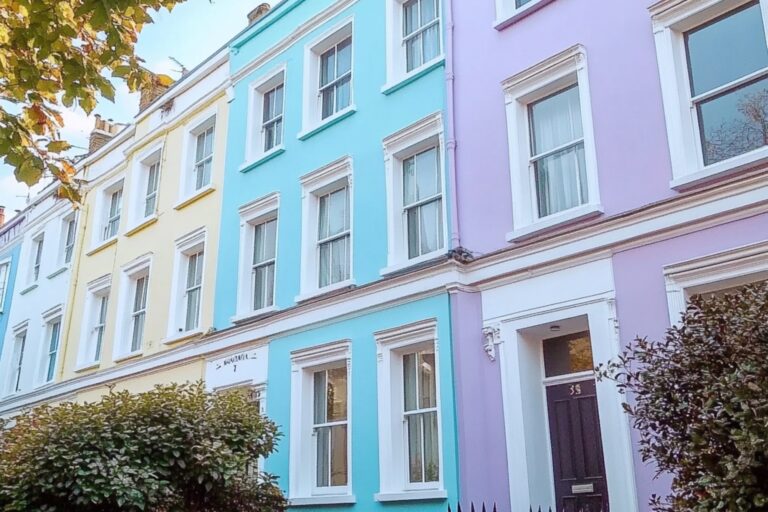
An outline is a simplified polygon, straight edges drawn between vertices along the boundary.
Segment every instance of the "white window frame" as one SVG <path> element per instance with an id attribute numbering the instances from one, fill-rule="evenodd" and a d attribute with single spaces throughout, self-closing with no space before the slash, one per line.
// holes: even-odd
<path id="1" fill-rule="evenodd" d="M 664 271 L 670 325 L 678 325 L 681 320 L 681 315 L 685 312 L 689 298 L 694 294 L 709 293 L 768 279 L 768 240 L 665 266 Z"/>
<path id="2" fill-rule="evenodd" d="M 272 193 L 245 205 L 239 209 L 240 225 L 240 240 L 238 282 L 237 309 L 236 316 L 231 320 L 239 321 L 273 311 L 277 310 L 277 279 L 279 267 L 280 222 L 279 215 L 280 193 Z M 273 219 L 277 220 L 275 259 L 275 278 L 273 294 L 273 305 L 257 310 L 253 309 L 253 298 L 254 294 L 253 259 L 255 227 Z"/>
<path id="3" fill-rule="evenodd" d="M 505 93 L 513 209 L 513 231 L 507 234 L 507 240 L 512 241 L 528 236 L 536 232 L 602 213 L 599 190 L 599 186 L 586 51 L 581 45 L 576 45 L 504 81 L 502 85 Z M 588 194 L 585 204 L 544 217 L 538 218 L 535 183 L 531 161 L 531 145 L 529 105 L 552 94 L 563 90 L 576 84 L 579 88 Z"/>
<path id="4" fill-rule="evenodd" d="M 108 244 L 119 237 L 121 233 L 120 227 L 123 222 L 125 197 L 125 179 L 123 174 L 112 179 L 103 186 L 98 194 L 98 198 L 94 216 L 97 222 L 93 227 L 93 231 L 91 237 L 91 250 L 95 249 Z M 122 190 L 120 202 L 119 217 L 115 234 L 105 239 L 106 229 L 109 223 L 111 199 L 113 193 L 117 192 L 118 190 Z"/>
<path id="5" fill-rule="evenodd" d="M 37 380 L 40 386 L 51 383 L 55 380 L 64 341 L 63 324 L 63 305 L 58 305 L 42 313 L 44 325 L 42 331 L 43 338 L 41 343 L 39 375 Z M 58 324 L 58 338 L 55 352 L 50 350 L 50 344 L 53 332 L 53 326 Z M 53 368 L 50 367 L 50 356 L 54 354 Z M 48 378 L 48 372 L 52 372 L 52 378 Z"/>
<path id="6" fill-rule="evenodd" d="M 59 246 L 60 264 L 61 268 L 65 268 L 71 264 L 74 258 L 74 253 L 77 240 L 77 220 L 78 222 L 77 212 L 73 211 L 62 218 L 61 223 L 60 235 L 59 236 L 60 241 Z M 70 225 L 72 228 L 72 240 L 68 239 Z"/>
<path id="7" fill-rule="evenodd" d="M 12 343 L 9 349 L 9 353 L 8 371 L 9 379 L 5 385 L 6 395 L 12 395 L 23 392 L 24 384 L 23 378 L 25 357 L 29 352 L 29 321 L 26 320 L 12 327 Z M 17 350 L 20 343 L 21 347 Z"/>
<path id="8" fill-rule="evenodd" d="M 104 353 L 104 343 L 106 339 L 106 329 L 109 324 L 109 307 L 111 300 L 111 290 L 112 274 L 106 274 L 88 283 L 86 288 L 85 309 L 80 338 L 80 343 L 78 353 L 77 371 L 81 371 L 99 364 Z M 99 323 L 101 310 L 101 301 L 104 297 L 107 301 L 106 317 L 103 326 Z M 96 348 L 98 344 L 99 333 L 100 327 L 102 337 L 100 349 L 97 354 Z M 91 354 L 99 357 L 90 357 Z"/>
<path id="9" fill-rule="evenodd" d="M 287 66 L 283 64 L 250 84 L 248 96 L 248 116 L 246 134 L 246 150 L 245 161 L 241 167 L 243 169 L 251 166 L 272 156 L 284 151 L 286 132 L 285 128 L 286 118 L 286 86 Z M 263 119 L 264 109 L 264 95 L 283 85 L 282 128 L 281 143 L 265 151 L 265 135 Z"/>
<path id="10" fill-rule="evenodd" d="M 445 437 L 441 409 L 441 386 L 437 321 L 433 319 L 427 319 L 374 333 L 377 346 L 377 361 L 379 457 L 380 490 L 375 496 L 376 501 L 384 502 L 395 501 L 443 499 L 447 497 L 444 476 L 443 442 Z M 438 427 L 439 465 L 439 478 L 438 482 L 410 483 L 408 473 L 408 448 L 404 426 L 403 355 L 429 348 L 434 349 L 435 356 L 436 404 Z"/>
<path id="11" fill-rule="evenodd" d="M 347 340 L 342 340 L 291 352 L 291 411 L 290 422 L 289 487 L 288 498 L 291 505 L 316 505 L 349 504 L 355 503 L 355 497 L 353 493 L 352 440 L 353 434 L 351 342 Z M 348 476 L 347 485 L 318 490 L 315 486 L 315 445 L 312 432 L 314 418 L 313 397 L 314 371 L 334 368 L 346 365 L 347 373 L 347 466 Z"/>
<path id="12" fill-rule="evenodd" d="M 162 165 L 164 142 L 159 142 L 144 151 L 134 159 L 132 177 L 130 219 L 128 232 L 132 231 L 157 218 L 158 214 L 160 185 L 162 173 Z M 157 165 L 156 189 L 154 193 L 154 211 L 146 216 L 146 207 L 148 199 L 151 194 L 147 194 L 151 167 Z"/>
<path id="13" fill-rule="evenodd" d="M 296 302 L 324 293 L 354 285 L 354 197 L 352 159 L 347 156 L 333 162 L 300 178 L 302 189 L 302 215 L 301 278 L 300 295 L 296 298 Z M 349 196 L 349 214 L 350 218 L 349 241 L 350 248 L 349 279 L 320 288 L 319 281 L 318 219 L 319 209 L 319 197 L 340 187 L 347 187 Z"/>
<path id="14" fill-rule="evenodd" d="M 304 53 L 303 97 L 302 122 L 302 131 L 298 136 L 299 140 L 305 138 L 321 127 L 332 123 L 348 115 L 356 110 L 354 89 L 355 79 L 355 47 L 354 20 L 349 18 L 326 32 L 321 36 L 306 45 Z M 350 104 L 345 108 L 322 120 L 322 101 L 319 90 L 320 78 L 320 62 L 322 54 L 349 37 L 352 37 L 351 58 Z"/>
<path id="15" fill-rule="evenodd" d="M 172 282 L 169 316 L 165 344 L 203 332 L 202 320 L 203 316 L 203 305 L 206 287 L 205 283 L 207 260 L 207 230 L 204 226 L 181 237 L 175 241 L 174 271 Z M 200 287 L 200 300 L 198 306 L 198 324 L 195 328 L 187 330 L 185 325 L 187 309 L 187 288 L 186 283 L 190 257 L 203 251 L 203 258 L 202 279 Z"/>
<path id="16" fill-rule="evenodd" d="M 29 257 L 28 283 L 30 286 L 38 283 L 42 276 L 42 272 L 45 261 L 44 253 L 45 249 L 45 231 L 41 231 L 32 236 Z"/>
<path id="17" fill-rule="evenodd" d="M 382 91 L 387 91 L 403 82 L 421 74 L 426 70 L 431 69 L 437 64 L 443 62 L 445 58 L 444 51 L 444 35 L 443 4 L 442 0 L 437 0 L 438 10 L 438 17 L 436 22 L 439 27 L 439 44 L 440 48 L 438 55 L 410 71 L 407 71 L 407 60 L 405 42 L 403 35 L 404 17 L 404 6 L 408 0 L 387 0 L 386 13 L 386 44 L 387 84 L 383 86 Z"/>
<path id="18" fill-rule="evenodd" d="M 768 145 L 709 165 L 704 165 L 698 117 L 692 101 L 685 44 L 684 33 L 738 8 L 752 0 L 702 0 L 683 2 L 676 0 L 662 0 L 650 7 L 656 48 L 657 59 L 661 80 L 661 88 L 672 167 L 672 179 L 669 185 L 673 188 L 682 188 L 731 172 L 768 162 Z M 768 42 L 768 2 L 760 0 L 763 22 Z"/>
<path id="19" fill-rule="evenodd" d="M 201 113 L 184 127 L 181 174 L 178 201 L 174 208 L 179 209 L 198 197 L 205 195 L 213 189 L 216 178 L 216 167 L 219 156 L 217 150 L 218 141 L 222 127 L 217 126 L 218 111 L 216 105 Z M 197 190 L 195 169 L 196 163 L 196 144 L 198 135 L 213 126 L 213 139 L 211 169 L 210 182 Z"/>
<path id="20" fill-rule="evenodd" d="M 138 258 L 123 266 L 121 270 L 117 315 L 118 319 L 115 331 L 115 343 L 113 349 L 113 361 L 118 362 L 141 354 L 147 340 L 147 325 L 150 325 L 149 319 L 152 286 L 151 269 L 153 259 L 151 253 Z M 142 334 L 142 343 L 138 350 L 132 351 L 131 347 L 133 324 L 133 310 L 137 279 L 143 277 L 149 277 L 146 298 L 144 328 Z"/>
<path id="21" fill-rule="evenodd" d="M 496 10 L 496 19 L 494 22 L 494 26 L 497 30 L 501 30 L 523 17 L 541 8 L 555 0 L 532 0 L 522 6 L 517 6 L 516 0 L 495 0 Z"/>
<path id="22" fill-rule="evenodd" d="M 387 267 L 381 271 L 382 275 L 397 271 L 409 266 L 438 257 L 446 252 L 449 238 L 447 207 L 446 161 L 443 123 L 441 113 L 437 112 L 383 139 L 383 147 L 386 177 L 387 211 L 388 222 L 387 227 L 388 240 Z M 403 163 L 406 159 L 434 146 L 437 146 L 439 158 L 442 189 L 442 204 L 443 246 L 437 250 L 414 258 L 409 258 L 407 219 L 405 215 L 405 206 L 403 202 Z"/>
<path id="23" fill-rule="evenodd" d="M 12 264 L 12 258 L 8 258 L 0 260 L 0 314 L 4 313 L 5 302 L 8 291 L 8 285 L 10 281 L 11 268 Z"/>

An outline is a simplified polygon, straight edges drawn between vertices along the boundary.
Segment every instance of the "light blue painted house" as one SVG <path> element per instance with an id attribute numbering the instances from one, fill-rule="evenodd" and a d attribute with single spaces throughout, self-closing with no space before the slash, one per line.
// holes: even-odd
<path id="1" fill-rule="evenodd" d="M 2 354 L 3 344 L 8 327 L 9 319 L 12 303 L 13 293 L 20 253 L 22 238 L 21 234 L 26 219 L 22 214 L 0 226 L 0 354 Z"/>
<path id="2" fill-rule="evenodd" d="M 293 506 L 311 510 L 399 510 L 444 511 L 457 497 L 457 431 L 454 407 L 450 298 L 442 280 L 449 257 L 451 237 L 445 127 L 444 14 L 439 0 L 283 0 L 231 42 L 231 96 L 217 286 L 215 325 L 229 340 L 222 343 L 269 347 L 265 378 L 248 377 L 244 381 L 258 384 L 267 415 L 279 424 L 284 435 L 277 452 L 264 463 L 267 471 L 277 475 Z"/>

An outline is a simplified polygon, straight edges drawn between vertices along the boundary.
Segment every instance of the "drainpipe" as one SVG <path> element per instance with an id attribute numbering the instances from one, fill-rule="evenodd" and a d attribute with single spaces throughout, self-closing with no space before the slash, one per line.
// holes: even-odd
<path id="1" fill-rule="evenodd" d="M 461 247 L 459 219 L 459 202 L 457 186 L 456 165 L 456 146 L 454 117 L 455 113 L 455 97 L 454 56 L 454 39 L 453 0 L 445 0 L 446 48 L 446 57 L 445 74 L 447 95 L 446 100 L 446 145 L 448 156 L 449 185 L 453 199 L 453 208 L 451 208 L 451 250 Z"/>

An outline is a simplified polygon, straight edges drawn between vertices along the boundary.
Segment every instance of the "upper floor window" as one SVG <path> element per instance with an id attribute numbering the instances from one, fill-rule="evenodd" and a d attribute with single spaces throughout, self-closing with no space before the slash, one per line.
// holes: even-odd
<path id="1" fill-rule="evenodd" d="M 84 328 L 81 334 L 81 343 L 78 358 L 78 368 L 87 367 L 100 361 L 106 333 L 111 283 L 111 274 L 107 274 L 89 283 L 86 297 L 83 324 Z"/>
<path id="2" fill-rule="evenodd" d="M 10 270 L 11 260 L 0 261 L 0 313 L 4 312 L 4 307 L 6 295 L 8 291 L 8 285 L 10 278 Z"/>
<path id="3" fill-rule="evenodd" d="M 202 307 L 206 230 L 201 228 L 180 238 L 176 242 L 175 272 L 168 333 L 168 340 L 197 331 L 200 327 L 200 319 Z"/>
<path id="4" fill-rule="evenodd" d="M 129 197 L 130 205 L 128 213 L 129 217 L 129 227 L 127 233 L 132 234 L 137 228 L 156 216 L 158 205 L 159 190 L 163 145 L 162 143 L 157 143 L 134 158 L 134 163 L 132 171 Z"/>
<path id="5" fill-rule="evenodd" d="M 496 0 L 496 19 L 494 23 L 495 27 L 500 30 L 508 26 L 517 20 L 527 15 L 541 7 L 553 1 L 554 0 Z"/>
<path id="6" fill-rule="evenodd" d="M 199 190 L 210 184 L 213 155 L 213 148 L 214 126 L 211 126 L 202 130 L 196 135 L 195 150 L 194 175 L 194 190 Z"/>
<path id="7" fill-rule="evenodd" d="M 62 257 L 64 265 L 69 264 L 72 260 L 74 251 L 76 234 L 76 214 L 71 212 L 62 222 Z"/>
<path id="8" fill-rule="evenodd" d="M 403 421 L 406 426 L 405 443 L 407 447 L 408 473 L 408 484 L 425 484 L 439 482 L 440 473 L 438 423 L 435 364 L 435 353 L 433 348 L 404 353 L 402 357 L 403 375 Z"/>
<path id="9" fill-rule="evenodd" d="M 133 296 L 130 323 L 130 353 L 135 352 L 140 350 L 142 346 L 144 331 L 146 320 L 147 299 L 149 279 L 149 275 L 143 275 L 134 280 L 133 285 Z"/>
<path id="10" fill-rule="evenodd" d="M 284 140 L 284 110 L 285 78 L 286 70 L 284 66 L 278 70 L 274 71 L 250 85 L 250 115 L 248 121 L 248 141 L 246 145 L 246 166 L 268 155 L 276 153 L 283 148 Z"/>
<path id="11" fill-rule="evenodd" d="M 308 46 L 305 62 L 305 72 L 308 86 L 305 91 L 303 129 L 300 139 L 312 132 L 314 128 L 353 110 L 353 46 L 352 23 L 347 21 L 344 26 L 334 30 L 329 34 L 322 37 L 320 41 Z"/>
<path id="12" fill-rule="evenodd" d="M 596 160 L 592 127 L 586 56 L 582 47 L 576 46 L 508 79 L 504 84 L 506 96 L 509 134 L 510 164 L 513 199 L 513 217 L 514 231 L 507 236 L 511 240 L 544 229 L 600 212 Z"/>
<path id="13" fill-rule="evenodd" d="M 240 267 L 238 281 L 238 294 L 237 317 L 243 317 L 258 313 L 263 313 L 275 307 L 275 280 L 277 264 L 277 243 L 279 195 L 275 193 L 259 199 L 240 208 Z"/>
<path id="14" fill-rule="evenodd" d="M 408 0 L 403 6 L 403 43 L 406 55 L 406 71 L 410 72 L 433 60 L 441 54 L 440 16 L 439 11 L 439 0 Z"/>
<path id="15" fill-rule="evenodd" d="M 690 2 L 675 10 L 652 9 L 663 95 L 673 169 L 673 186 L 683 186 L 727 171 L 739 169 L 768 160 L 768 56 L 764 10 L 758 1 L 738 0 L 734 2 Z"/>
<path id="16" fill-rule="evenodd" d="M 300 300 L 306 296 L 352 284 L 352 207 L 351 159 L 343 158 L 311 173 L 302 178 L 303 196 L 302 279 Z"/>
<path id="17" fill-rule="evenodd" d="M 48 338 L 46 359 L 45 364 L 45 382 L 51 382 L 54 378 L 57 364 L 60 341 L 61 317 L 47 323 L 47 338 Z"/>
<path id="18" fill-rule="evenodd" d="M 147 255 L 136 259 L 123 267 L 120 285 L 120 295 L 118 303 L 118 312 L 119 324 L 115 329 L 117 341 L 113 351 L 113 359 L 118 359 L 135 355 L 141 352 L 144 344 L 150 287 L 151 256 Z"/>
<path id="19" fill-rule="evenodd" d="M 26 345 L 27 332 L 25 330 L 17 333 L 14 338 L 14 343 L 11 364 L 12 363 L 9 386 L 9 391 L 12 393 L 20 391 L 22 386 L 22 375 Z"/>
<path id="20" fill-rule="evenodd" d="M 407 127 L 384 139 L 385 162 L 388 202 L 388 267 L 383 272 L 388 272 L 438 256 L 445 248 L 446 235 L 444 193 L 444 168 L 442 154 L 442 116 L 437 112 Z"/>
<path id="21" fill-rule="evenodd" d="M 216 114 L 215 109 L 210 109 L 193 120 L 186 128 L 185 142 L 183 171 L 180 182 L 180 196 L 175 208 L 180 208 L 188 204 L 191 199 L 203 196 L 212 189 L 213 168 L 215 156 Z"/>
<path id="22" fill-rule="evenodd" d="M 151 163 L 147 172 L 147 181 L 144 199 L 144 217 L 146 218 L 151 216 L 156 212 L 157 204 L 157 199 L 159 179 L 159 172 L 160 164 L 159 161 Z"/>
<path id="23" fill-rule="evenodd" d="M 122 206 L 122 197 L 123 193 L 122 182 L 117 189 L 108 192 L 108 199 L 104 225 L 102 235 L 102 240 L 106 241 L 116 236 L 118 232 L 120 221 Z"/>
<path id="24" fill-rule="evenodd" d="M 37 282 L 40 276 L 44 244 L 44 235 L 42 233 L 33 239 L 33 246 L 32 250 L 33 258 L 31 270 L 31 282 Z"/>
<path id="25" fill-rule="evenodd" d="M 441 169 L 438 147 L 432 147 L 403 159 L 403 207 L 407 225 L 408 257 L 414 258 L 437 251 L 444 246 L 443 239 L 443 214 Z"/>
<path id="26" fill-rule="evenodd" d="M 347 408 L 347 370 L 345 365 L 341 367 L 321 370 L 313 373 L 313 436 L 315 440 L 315 487 L 321 489 L 347 486 L 348 480 L 347 425 L 348 421 Z"/>

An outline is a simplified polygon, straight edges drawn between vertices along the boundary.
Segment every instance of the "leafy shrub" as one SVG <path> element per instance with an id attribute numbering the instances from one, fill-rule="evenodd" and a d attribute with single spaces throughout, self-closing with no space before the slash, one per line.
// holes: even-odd
<path id="1" fill-rule="evenodd" d="M 768 283 L 740 287 L 736 292 L 713 296 L 692 298 L 680 324 L 670 329 L 662 341 L 638 339 L 615 361 L 599 369 L 600 376 L 616 379 L 621 391 L 629 396 L 632 403 L 624 405 L 640 435 L 640 452 L 645 462 L 654 461 L 660 473 L 669 473 L 672 477 L 671 494 L 664 498 L 653 496 L 651 503 L 655 510 L 682 512 L 743 511 L 768 510 Z"/>
<path id="2" fill-rule="evenodd" d="M 16 418 L 0 432 L 0 511 L 68 511 L 95 512 L 118 511 L 187 512 L 270 512 L 284 510 L 285 501 L 273 477 L 254 471 L 254 462 L 273 451 L 279 434 L 275 425 L 260 415 L 256 405 L 243 393 L 209 394 L 201 384 L 158 386 L 148 393 L 134 394 L 127 392 L 110 393 L 99 402 L 86 404 L 66 403 L 36 408 Z"/>

